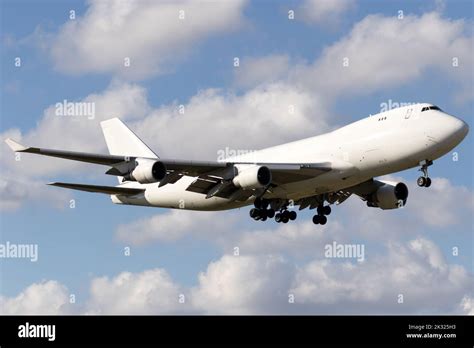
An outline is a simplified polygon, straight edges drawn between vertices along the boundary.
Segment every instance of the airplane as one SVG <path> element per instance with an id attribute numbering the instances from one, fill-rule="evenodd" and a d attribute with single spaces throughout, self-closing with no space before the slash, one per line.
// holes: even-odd
<path id="1" fill-rule="evenodd" d="M 134 133 L 118 117 L 101 122 L 101 128 L 110 154 L 97 154 L 38 148 L 24 146 L 11 139 L 5 140 L 13 151 L 43 155 L 102 165 L 109 167 L 105 174 L 116 176 L 119 182 L 118 186 L 104 186 L 72 183 L 54 182 L 48 184 L 58 187 L 110 195 L 113 203 L 119 204 L 208 211 L 232 209 L 254 204 L 249 213 L 252 219 L 263 221 L 274 218 L 277 223 L 286 223 L 297 218 L 296 205 L 301 210 L 307 208 L 317 210 L 312 220 L 314 224 L 325 225 L 333 204 L 339 205 L 354 194 L 366 202 L 367 206 L 383 209 L 395 209 L 405 206 L 408 196 L 408 189 L 406 183 L 376 180 L 375 177 L 419 167 L 422 174 L 417 181 L 419 187 L 428 187 L 432 184 L 428 174 L 428 168 L 433 162 L 453 149 L 466 137 L 469 127 L 464 121 L 446 113 L 433 104 L 421 103 L 389 110 L 360 120 L 324 134 L 216 161 L 195 161 L 160 158 Z"/>

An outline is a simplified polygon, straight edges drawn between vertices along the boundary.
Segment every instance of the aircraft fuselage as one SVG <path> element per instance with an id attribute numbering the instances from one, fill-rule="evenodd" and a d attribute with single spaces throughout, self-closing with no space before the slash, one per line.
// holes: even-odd
<path id="1" fill-rule="evenodd" d="M 465 122 L 440 110 L 423 110 L 432 104 L 416 104 L 373 115 L 330 132 L 309 138 L 268 148 L 243 155 L 225 159 L 229 161 L 256 162 L 261 164 L 270 163 L 299 163 L 330 162 L 333 169 L 312 179 L 281 185 L 271 192 L 266 192 L 264 198 L 272 199 L 277 198 L 295 200 L 324 193 L 333 192 L 362 183 L 374 177 L 397 172 L 419 166 L 422 161 L 432 161 L 446 154 L 462 141 L 468 132 L 469 127 Z M 159 187 L 157 183 L 147 184 L 139 184 L 135 182 L 126 183 L 123 187 L 145 187 L 146 191 L 142 194 L 132 197 L 112 196 L 113 203 L 197 210 L 226 210 L 252 204 L 254 198 L 241 202 L 233 201 L 218 197 L 207 198 L 202 194 L 185 190 L 197 178 L 185 176 L 175 183 Z"/>

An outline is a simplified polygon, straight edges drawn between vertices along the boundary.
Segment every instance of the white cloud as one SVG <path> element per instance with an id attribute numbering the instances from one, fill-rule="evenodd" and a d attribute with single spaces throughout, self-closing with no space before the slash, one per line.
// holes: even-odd
<path id="1" fill-rule="evenodd" d="M 471 44 L 472 36 L 468 22 L 462 19 L 456 20 L 444 18 L 437 12 L 430 12 L 419 16 L 406 14 L 402 20 L 395 15 L 388 17 L 378 14 L 371 14 L 355 24 L 349 33 L 336 42 L 325 47 L 321 54 L 312 62 L 296 61 L 297 57 L 290 57 L 286 55 L 273 55 L 243 59 L 241 66 L 235 71 L 234 81 L 237 86 L 255 86 L 272 83 L 283 83 L 323 100 L 330 107 L 338 97 L 366 95 L 382 90 L 399 87 L 425 76 L 431 71 L 435 71 L 440 75 L 456 84 L 456 92 L 453 96 L 456 102 L 464 102 L 472 98 L 470 72 L 473 67 Z M 332 6 L 340 6 L 338 1 L 327 1 Z"/>
<path id="2" fill-rule="evenodd" d="M 297 83 L 302 83 L 308 88 L 332 98 L 346 94 L 352 95 L 367 94 L 385 88 L 395 87 L 416 79 L 431 68 L 444 73 L 449 78 L 462 83 L 465 88 L 469 87 L 470 76 L 468 72 L 472 69 L 472 52 L 471 48 L 472 37 L 466 33 L 470 33 L 468 23 L 462 20 L 443 19 L 439 13 L 431 12 L 421 16 L 407 15 L 401 20 L 394 16 L 370 15 L 354 25 L 350 33 L 325 49 L 320 57 L 312 65 L 300 65 L 291 72 L 293 80 Z M 459 67 L 453 67 L 453 57 L 458 57 Z M 344 67 L 345 59 L 348 65 Z"/>
<path id="3" fill-rule="evenodd" d="M 69 303 L 69 294 L 67 288 L 63 285 L 56 281 L 50 280 L 37 283 L 35 283 L 29 286 L 15 297 L 11 298 L 8 298 L 0 296 L 0 313 L 8 315 L 24 315 L 47 314 L 67 314 L 71 312 L 71 307 Z"/>
<path id="4" fill-rule="evenodd" d="M 356 5 L 354 0 L 305 0 L 297 10 L 295 17 L 300 18 L 309 23 L 324 24 L 334 26 L 339 23 L 341 16 Z"/>
<path id="5" fill-rule="evenodd" d="M 177 105 L 164 106 L 153 112 L 147 117 L 134 125 L 136 131 L 164 157 L 190 157 L 194 159 L 203 159 L 216 160 L 218 152 L 227 148 L 241 150 L 254 150 L 322 132 L 328 129 L 328 114 L 324 103 L 318 97 L 281 83 L 275 83 L 251 89 L 240 96 L 214 89 L 202 90 L 184 105 L 184 114 L 179 114 Z"/>
<path id="6" fill-rule="evenodd" d="M 183 287 L 173 281 L 166 271 L 158 268 L 136 273 L 124 272 L 114 277 L 100 277 L 92 280 L 89 297 L 83 306 L 79 304 L 74 311 L 90 314 L 162 314 L 185 313 L 226 314 L 303 313 L 331 313 L 336 314 L 349 313 L 366 314 L 413 313 L 445 314 L 454 313 L 472 313 L 472 298 L 473 276 L 462 266 L 448 263 L 439 248 L 431 241 L 420 237 L 404 243 L 388 242 L 386 251 L 373 253 L 371 247 L 366 248 L 365 262 L 360 263 L 318 257 L 306 264 L 299 266 L 289 262 L 280 254 L 241 255 L 237 256 L 225 255 L 208 265 L 206 270 L 198 274 L 198 283 L 192 287 Z M 0 302 L 5 314 L 56 313 L 70 313 L 71 309 L 67 304 L 67 288 L 53 281 L 32 285 L 13 298 L 1 297 Z M 398 303 L 399 295 L 403 295 L 403 303 Z M 294 296 L 294 303 L 289 302 L 290 296 Z M 179 302 L 181 294 L 184 303 Z"/>
<path id="7" fill-rule="evenodd" d="M 7 177 L 3 176 L 0 180 L 0 211 L 14 211 L 18 209 L 23 202 L 34 202 L 44 204 L 47 202 L 58 208 L 65 208 L 69 201 L 70 194 L 66 191 L 51 190 L 45 183 L 37 180 L 26 180 L 22 178 Z"/>
<path id="8" fill-rule="evenodd" d="M 117 1 L 91 0 L 85 14 L 63 25 L 58 34 L 50 38 L 51 52 L 55 64 L 59 70 L 73 74 L 88 73 L 111 73 L 130 78 L 145 78 L 157 73 L 164 73 L 177 61 L 182 60 L 186 52 L 196 43 L 210 36 L 238 29 L 243 23 L 242 12 L 246 1 L 241 0 L 217 2 L 182 0 L 170 2 L 145 0 L 141 1 Z M 124 61 L 126 57 L 130 58 L 130 67 L 124 67 Z M 184 11 L 184 19 L 180 19 L 180 11 Z"/>
<path id="9" fill-rule="evenodd" d="M 469 315 L 474 315 L 474 300 L 473 298 L 469 296 L 465 296 L 461 301 L 460 305 L 461 311 L 461 313 Z"/>
<path id="10" fill-rule="evenodd" d="M 90 118 L 83 116 L 62 116 L 56 114 L 56 105 L 51 105 L 44 110 L 42 117 L 35 127 L 23 134 L 19 130 L 11 129 L 1 134 L 2 145 L 1 149 L 3 170 L 30 177 L 53 174 L 76 170 L 81 164 L 73 161 L 69 161 L 28 154 L 21 154 L 21 160 L 16 162 L 14 154 L 3 140 L 8 137 L 29 146 L 87 152 L 95 152 L 108 153 L 100 126 L 100 121 L 114 117 L 119 117 L 125 120 L 145 116 L 150 109 L 147 100 L 146 90 L 138 85 L 116 82 L 112 82 L 108 88 L 99 94 L 91 94 L 80 100 L 69 100 L 65 98 L 69 102 L 84 102 L 95 103 L 95 118 Z M 62 103 L 63 99 L 57 102 Z"/>
<path id="11" fill-rule="evenodd" d="M 199 274 L 199 285 L 193 289 L 191 294 L 193 306 L 204 313 L 221 314 L 249 314 L 278 312 L 279 308 L 287 303 L 288 295 L 286 290 L 291 281 L 292 275 L 292 267 L 285 262 L 280 256 L 231 256 L 227 255 L 215 262 L 210 263 L 206 271 Z"/>
<path id="12" fill-rule="evenodd" d="M 472 220 L 474 212 L 474 192 L 470 189 L 464 186 L 456 185 L 452 184 L 450 180 L 446 178 L 432 178 L 432 184 L 428 190 L 422 190 L 412 183 L 411 184 L 410 204 L 409 209 L 426 225 L 439 228 L 444 228 L 448 226 L 458 225 Z"/>
<path id="13" fill-rule="evenodd" d="M 457 305 L 466 293 L 471 291 L 473 284 L 473 277 L 460 265 L 447 264 L 438 247 L 432 242 L 421 237 L 405 244 L 395 243 L 389 243 L 386 256 L 376 256 L 368 255 L 367 260 L 359 265 L 347 262 L 332 262 L 328 260 L 316 260 L 302 268 L 297 274 L 294 288 L 290 291 L 295 293 L 296 302 L 307 306 L 311 305 L 325 312 L 350 313 L 449 313 L 457 310 Z M 403 304 L 398 303 L 400 293 L 403 297 Z"/>
<path id="14" fill-rule="evenodd" d="M 113 278 L 103 277 L 93 279 L 90 288 L 90 297 L 86 306 L 88 314 L 161 314 L 179 312 L 179 297 L 182 292 L 177 284 L 175 284 L 167 272 L 162 269 L 151 269 L 139 273 L 123 272 Z"/>
<path id="15" fill-rule="evenodd" d="M 189 235 L 199 238 L 205 238 L 214 240 L 225 238 L 234 226 L 237 218 L 235 214 L 223 212 L 200 212 L 174 209 L 162 214 L 155 215 L 151 217 L 141 219 L 127 224 L 118 226 L 116 232 L 116 236 L 122 241 L 130 243 L 134 245 L 142 245 L 157 241 L 172 242 Z"/>

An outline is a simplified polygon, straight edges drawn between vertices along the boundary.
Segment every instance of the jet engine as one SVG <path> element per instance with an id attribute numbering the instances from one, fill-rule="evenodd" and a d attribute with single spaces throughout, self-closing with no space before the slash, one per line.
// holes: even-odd
<path id="1" fill-rule="evenodd" d="M 272 180 L 271 170 L 268 167 L 264 166 L 250 165 L 252 166 L 236 166 L 237 171 L 237 175 L 234 177 L 233 182 L 234 185 L 243 189 L 255 189 L 264 187 L 270 184 Z"/>
<path id="2" fill-rule="evenodd" d="M 148 159 L 143 159 L 137 158 L 135 162 L 135 168 L 124 178 L 136 181 L 142 184 L 158 182 L 164 179 L 167 173 L 165 165 L 161 162 Z"/>
<path id="3" fill-rule="evenodd" d="M 390 209 L 394 209 L 402 207 L 406 204 L 407 199 L 408 195 L 408 188 L 404 183 L 400 182 L 396 182 L 380 181 L 384 184 L 378 188 L 372 195 L 370 200 L 368 200 L 367 205 L 374 207 L 378 207 L 384 210 Z"/>

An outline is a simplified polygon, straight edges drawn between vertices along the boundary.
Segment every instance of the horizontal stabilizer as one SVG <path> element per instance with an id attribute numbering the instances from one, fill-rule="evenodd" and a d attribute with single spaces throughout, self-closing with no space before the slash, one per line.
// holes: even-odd
<path id="1" fill-rule="evenodd" d="M 145 191 L 145 189 L 132 188 L 120 187 L 109 186 L 91 185 L 80 184 L 68 183 L 54 182 L 47 185 L 49 185 L 61 187 L 71 189 L 90 192 L 101 193 L 113 195 L 135 195 L 141 193 Z"/>

